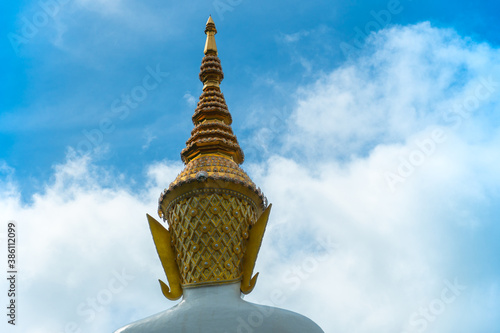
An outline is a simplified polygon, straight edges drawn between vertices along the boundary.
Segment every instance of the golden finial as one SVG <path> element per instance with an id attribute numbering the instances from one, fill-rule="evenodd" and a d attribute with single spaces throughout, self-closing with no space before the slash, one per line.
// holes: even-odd
<path id="1" fill-rule="evenodd" d="M 217 55 L 217 49 L 215 39 L 215 35 L 217 31 L 213 20 L 210 15 L 206 25 L 205 33 L 207 36 L 204 51 L 204 55 L 211 54 Z"/>

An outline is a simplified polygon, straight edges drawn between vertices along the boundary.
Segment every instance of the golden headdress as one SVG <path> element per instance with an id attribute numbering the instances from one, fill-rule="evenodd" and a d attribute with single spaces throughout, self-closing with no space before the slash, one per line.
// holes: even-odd
<path id="1" fill-rule="evenodd" d="M 168 223 L 168 230 L 148 214 L 148 219 L 158 253 L 169 282 L 170 287 L 160 280 L 163 293 L 166 297 L 173 300 L 181 297 L 183 288 L 230 283 L 241 281 L 241 292 L 246 293 L 253 291 L 258 273 L 251 277 L 271 208 L 262 192 L 239 166 L 244 160 L 244 156 L 231 127 L 232 119 L 219 86 L 224 77 L 215 41 L 216 28 L 211 16 L 207 22 L 205 32 L 207 36 L 202 63 L 199 76 L 204 85 L 197 107 L 192 117 L 194 128 L 181 154 L 182 161 L 186 164 L 184 169 L 161 195 L 159 201 L 159 216 Z"/>

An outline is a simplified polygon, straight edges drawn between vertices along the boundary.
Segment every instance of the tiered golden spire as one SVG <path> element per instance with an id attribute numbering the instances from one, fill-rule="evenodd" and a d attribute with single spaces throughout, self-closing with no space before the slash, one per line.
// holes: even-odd
<path id="1" fill-rule="evenodd" d="M 222 69 L 220 60 L 217 55 L 217 50 L 214 36 L 217 32 L 215 25 L 210 16 L 205 32 L 207 35 L 203 59 L 199 74 L 200 80 L 204 85 L 200 100 L 192 118 L 195 128 L 191 131 L 192 135 L 186 143 L 187 147 L 181 152 L 182 159 L 186 164 L 198 156 L 206 154 L 214 154 L 229 158 L 238 164 L 243 163 L 244 157 L 243 153 L 231 128 L 232 119 L 222 93 L 219 86 L 224 76 Z"/>
<path id="2" fill-rule="evenodd" d="M 257 275 L 251 277 L 271 208 L 260 189 L 256 187 L 250 178 L 239 166 L 244 160 L 244 156 L 231 127 L 232 119 L 219 86 L 224 77 L 215 41 L 216 28 L 211 16 L 207 22 L 205 32 L 207 36 L 202 63 L 199 76 L 204 85 L 197 107 L 192 117 L 194 127 L 184 149 L 181 153 L 181 157 L 186 167 L 160 196 L 158 214 L 168 223 L 169 229 L 165 229 L 160 223 L 148 215 L 150 226 L 160 259 L 167 275 L 170 287 L 160 281 L 164 295 L 171 300 L 181 297 L 183 288 L 241 281 L 241 292 L 250 293 L 256 282 Z"/>

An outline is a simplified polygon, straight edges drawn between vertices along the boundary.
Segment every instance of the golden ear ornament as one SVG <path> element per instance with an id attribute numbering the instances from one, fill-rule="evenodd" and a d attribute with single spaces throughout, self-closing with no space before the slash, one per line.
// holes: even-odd
<path id="1" fill-rule="evenodd" d="M 246 252 L 243 257 L 242 266 L 242 274 L 243 274 L 240 291 L 245 294 L 249 293 L 254 289 L 259 272 L 251 278 L 263 237 L 272 205 L 270 203 L 266 210 L 261 215 L 255 224 L 251 229 L 247 244 Z"/>
<path id="2" fill-rule="evenodd" d="M 181 277 L 175 258 L 174 250 L 171 244 L 171 236 L 169 231 L 156 220 L 147 213 L 147 217 L 153 238 L 158 254 L 169 283 L 170 287 L 162 281 L 159 280 L 162 291 L 165 297 L 171 300 L 179 299 L 182 296 Z"/>

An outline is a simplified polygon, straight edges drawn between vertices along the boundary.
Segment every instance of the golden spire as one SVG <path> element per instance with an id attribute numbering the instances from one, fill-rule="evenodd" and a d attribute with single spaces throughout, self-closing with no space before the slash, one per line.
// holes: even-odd
<path id="1" fill-rule="evenodd" d="M 221 62 L 217 55 L 217 51 L 214 36 L 217 31 L 214 23 L 211 17 L 207 21 L 205 32 L 207 35 L 206 45 L 199 76 L 204 85 L 200 99 L 192 119 L 195 126 L 189 139 L 186 144 L 187 146 L 181 153 L 181 158 L 186 164 L 193 159 L 204 154 L 214 154 L 228 158 L 240 165 L 244 160 L 243 153 L 231 128 L 232 119 L 222 93 L 219 86 L 224 76 L 221 65 Z"/>
<path id="2" fill-rule="evenodd" d="M 207 39 L 199 76 L 204 85 L 197 107 L 192 117 L 194 128 L 181 153 L 181 157 L 186 167 L 160 196 L 158 213 L 163 220 L 168 222 L 168 230 L 150 216 L 148 217 L 155 244 L 170 285 L 160 282 L 163 293 L 169 300 L 181 297 L 183 288 L 228 283 L 240 282 L 243 294 L 251 292 L 256 282 L 257 275 L 251 277 L 266 226 L 271 206 L 261 191 L 239 166 L 244 160 L 243 153 L 231 128 L 232 119 L 219 86 L 223 78 L 223 73 L 215 42 L 216 27 L 211 17 L 207 21 L 205 32 Z"/>
<path id="3" fill-rule="evenodd" d="M 206 55 L 210 53 L 211 54 L 217 55 L 217 49 L 215 39 L 215 35 L 217 31 L 213 20 L 210 15 L 209 18 L 206 24 L 205 34 L 207 34 L 206 42 L 205 45 L 204 54 Z"/>

